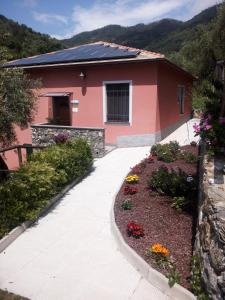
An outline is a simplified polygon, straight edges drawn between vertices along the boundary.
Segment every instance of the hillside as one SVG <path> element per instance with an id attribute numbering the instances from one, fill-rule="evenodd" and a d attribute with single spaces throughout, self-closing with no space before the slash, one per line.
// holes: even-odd
<path id="1" fill-rule="evenodd" d="M 80 44 L 102 40 L 135 47 L 161 52 L 168 55 L 179 50 L 186 41 L 191 40 L 194 32 L 198 26 L 208 24 L 217 14 L 217 4 L 203 11 L 188 21 L 184 22 L 172 19 L 165 19 L 145 25 L 146 24 L 138 24 L 134 26 L 126 27 L 115 25 L 109 25 L 99 29 L 78 34 L 69 39 L 60 40 L 65 46 L 70 47 Z"/>
<path id="2" fill-rule="evenodd" d="M 33 31 L 32 29 L 23 24 L 20 24 L 12 20 L 8 19 L 2 15 L 0 15 L 0 46 L 6 47 L 13 58 L 19 58 L 39 54 L 49 52 L 63 48 L 62 43 L 59 41 L 50 37 L 50 36 Z"/>
<path id="3" fill-rule="evenodd" d="M 39 33 L 34 31 L 30 28 L 23 24 L 20 24 L 1 15 L 0 16 L 0 46 L 5 46 L 9 51 L 13 58 L 19 58 L 53 51 L 64 48 L 86 43 L 102 40 L 116 43 L 133 47 L 146 49 L 166 54 L 169 57 L 180 50 L 183 46 L 183 45 L 192 41 L 199 27 L 209 24 L 216 16 L 218 6 L 216 5 L 203 11 L 188 21 L 184 22 L 172 19 L 165 19 L 148 24 L 138 24 L 134 26 L 126 27 L 118 25 L 109 25 L 99 29 L 78 34 L 69 39 L 59 40 L 52 38 L 48 35 Z M 208 26 L 204 28 L 208 31 Z"/>

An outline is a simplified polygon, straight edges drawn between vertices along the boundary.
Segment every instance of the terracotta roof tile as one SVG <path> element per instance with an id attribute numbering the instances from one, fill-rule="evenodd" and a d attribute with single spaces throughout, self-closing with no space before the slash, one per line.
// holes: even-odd
<path id="1" fill-rule="evenodd" d="M 121 45 L 114 43 L 107 42 L 103 41 L 99 41 L 92 44 L 102 44 L 106 46 L 115 47 L 119 48 L 120 49 L 124 49 L 130 51 L 138 51 L 139 53 L 139 55 L 143 55 L 148 56 L 152 58 L 165 58 L 165 55 L 161 54 L 162 53 L 153 52 L 148 50 L 140 49 L 132 47 Z"/>

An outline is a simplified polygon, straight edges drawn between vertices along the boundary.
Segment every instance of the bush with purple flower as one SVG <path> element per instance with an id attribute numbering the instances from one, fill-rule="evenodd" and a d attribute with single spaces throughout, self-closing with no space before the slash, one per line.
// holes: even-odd
<path id="1" fill-rule="evenodd" d="M 60 133 L 56 135 L 54 135 L 53 139 L 56 144 L 62 144 L 67 142 L 69 138 L 69 134 L 65 132 L 66 133 Z"/>
<path id="2" fill-rule="evenodd" d="M 208 146 L 209 150 L 214 153 L 220 151 L 220 149 L 224 148 L 225 144 L 225 117 L 222 117 L 218 115 L 218 113 L 213 114 L 209 112 L 210 113 L 204 113 L 201 115 L 201 119 L 199 124 L 195 123 L 193 127 L 196 135 L 198 135 L 205 141 Z"/>

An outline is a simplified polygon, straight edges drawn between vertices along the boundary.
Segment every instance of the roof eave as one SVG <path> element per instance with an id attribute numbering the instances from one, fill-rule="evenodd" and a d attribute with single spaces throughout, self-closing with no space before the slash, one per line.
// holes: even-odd
<path id="1" fill-rule="evenodd" d="M 44 64 L 36 65 L 31 65 L 11 66 L 2 66 L 5 68 L 16 68 L 27 69 L 48 68 L 52 68 L 66 66 L 82 66 L 89 65 L 108 64 L 119 63 L 123 63 L 152 62 L 160 61 L 168 64 L 172 67 L 184 73 L 193 80 L 197 80 L 197 78 L 195 77 L 190 73 L 172 62 L 164 57 L 154 57 L 156 58 L 144 57 L 140 58 L 134 57 L 136 58 L 130 58 L 120 59 L 122 58 L 102 60 L 84 61 L 73 62 L 61 63 Z"/>
<path id="2" fill-rule="evenodd" d="M 197 80 L 197 77 L 193 76 L 192 74 L 181 67 L 179 66 L 167 59 L 164 59 L 164 62 L 168 64 L 172 67 L 182 72 L 192 79 L 193 81 Z"/>
<path id="3" fill-rule="evenodd" d="M 136 58 L 114 59 L 100 60 L 86 61 L 68 62 L 56 63 L 46 64 L 34 65 L 30 65 L 10 66 L 2 66 L 5 68 L 14 68 L 29 69 L 38 68 L 55 67 L 66 66 L 83 65 L 102 64 L 112 63 L 125 62 L 135 62 L 152 61 L 161 60 L 165 58 L 138 58 L 134 57 Z"/>

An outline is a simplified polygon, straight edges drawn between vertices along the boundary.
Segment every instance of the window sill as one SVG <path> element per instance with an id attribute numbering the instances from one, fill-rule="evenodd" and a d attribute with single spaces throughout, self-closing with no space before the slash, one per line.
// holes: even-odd
<path id="1" fill-rule="evenodd" d="M 109 125 L 120 125 L 128 126 L 132 125 L 128 122 L 114 122 L 106 121 L 108 122 L 104 122 L 104 124 Z"/>

